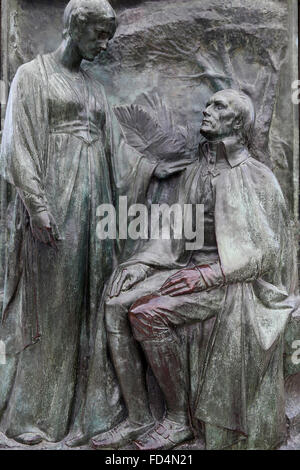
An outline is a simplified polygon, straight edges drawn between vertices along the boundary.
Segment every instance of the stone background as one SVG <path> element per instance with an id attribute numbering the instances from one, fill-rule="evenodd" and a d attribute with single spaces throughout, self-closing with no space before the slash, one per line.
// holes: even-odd
<path id="1" fill-rule="evenodd" d="M 296 39 L 297 35 L 297 1 L 291 0 L 191 0 L 110 0 L 118 14 L 119 27 L 107 53 L 96 59 L 93 64 L 85 63 L 85 67 L 91 67 L 103 83 L 113 104 L 146 103 L 143 93 L 158 93 L 166 99 L 179 124 L 189 122 L 199 127 L 205 102 L 215 89 L 214 82 L 204 66 L 209 64 L 209 69 L 227 76 L 226 87 L 238 86 L 252 97 L 257 110 L 256 143 L 262 152 L 259 158 L 273 169 L 280 182 L 297 225 L 298 221 L 298 196 L 299 192 L 298 123 L 297 107 L 291 102 L 291 84 L 297 77 Z M 61 40 L 62 14 L 67 0 L 2 0 L 2 79 L 9 85 L 19 65 L 30 60 L 38 54 L 55 50 Z M 299 446 L 296 435 L 300 432 L 300 377 L 290 365 L 291 349 L 287 347 L 286 358 L 286 374 L 291 374 L 287 382 L 287 412 L 291 425 L 291 445 Z M 6 227 L 9 220 L 9 203 L 11 199 L 11 189 L 2 181 L 0 185 L 2 262 L 6 243 Z M 290 345 L 296 330 L 300 340 L 299 315 L 286 334 Z M 0 267 L 0 283 L 3 278 L 3 261 Z"/>

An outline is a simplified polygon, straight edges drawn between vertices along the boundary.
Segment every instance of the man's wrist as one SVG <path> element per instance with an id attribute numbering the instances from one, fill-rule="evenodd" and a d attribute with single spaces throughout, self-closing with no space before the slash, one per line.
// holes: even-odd
<path id="1" fill-rule="evenodd" d="M 201 280 L 202 280 L 205 286 L 205 289 L 210 289 L 218 287 L 220 287 L 226 284 L 226 279 L 221 266 L 220 263 L 214 263 L 210 265 L 203 265 L 195 266 L 196 268 L 199 272 L 201 276 Z"/>

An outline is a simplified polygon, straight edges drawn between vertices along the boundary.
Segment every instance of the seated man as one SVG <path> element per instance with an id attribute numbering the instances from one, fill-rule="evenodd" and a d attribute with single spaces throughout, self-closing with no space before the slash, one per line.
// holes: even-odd
<path id="1" fill-rule="evenodd" d="M 169 449 L 193 438 L 189 415 L 189 399 L 182 356 L 176 330 L 179 326 L 191 324 L 216 316 L 215 324 L 206 353 L 205 363 L 201 375 L 195 409 L 191 410 L 195 417 L 205 422 L 207 430 L 216 429 L 225 433 L 218 445 L 226 447 L 244 439 L 247 448 L 273 448 L 283 440 L 285 432 L 282 367 L 282 341 L 284 328 L 294 307 L 294 292 L 296 288 L 296 260 L 288 213 L 280 187 L 272 172 L 250 155 L 250 137 L 254 125 L 255 113 L 251 100 L 243 93 L 233 90 L 223 90 L 212 97 L 205 108 L 201 131 L 206 140 L 199 148 L 199 159 L 183 172 L 178 190 L 178 201 L 187 204 L 204 204 L 204 247 L 200 250 L 186 251 L 184 241 L 169 243 L 165 240 L 151 240 L 125 264 L 121 265 L 112 280 L 110 295 L 106 302 L 106 325 L 112 357 L 128 412 L 128 418 L 113 429 L 94 438 L 93 445 L 97 448 L 119 448 L 133 441 L 139 450 Z M 154 424 L 150 411 L 138 341 L 165 397 L 166 415 L 161 423 Z"/>

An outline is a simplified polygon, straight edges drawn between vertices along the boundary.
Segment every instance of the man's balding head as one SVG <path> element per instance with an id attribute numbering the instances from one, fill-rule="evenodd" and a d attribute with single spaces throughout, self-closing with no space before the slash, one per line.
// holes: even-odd
<path id="1" fill-rule="evenodd" d="M 255 112 L 253 104 L 250 98 L 244 93 L 240 91 L 231 89 L 226 89 L 216 93 L 211 97 L 204 112 L 203 111 L 204 117 L 201 128 L 201 133 L 210 140 L 218 140 L 232 135 L 236 135 L 241 137 L 245 144 L 249 142 L 255 122 Z"/>

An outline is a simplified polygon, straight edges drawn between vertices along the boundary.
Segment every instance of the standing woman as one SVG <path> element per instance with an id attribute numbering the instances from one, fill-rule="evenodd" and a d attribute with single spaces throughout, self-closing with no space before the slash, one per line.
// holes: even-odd
<path id="1" fill-rule="evenodd" d="M 63 41 L 55 52 L 37 58 L 19 68 L 12 84 L 4 129 L 0 164 L 2 176 L 16 188 L 17 192 L 6 271 L 5 294 L 0 337 L 6 344 L 7 364 L 0 366 L 0 430 L 22 444 L 36 444 L 44 440 L 55 442 L 62 440 L 67 435 L 74 410 L 76 384 L 79 376 L 86 370 L 103 287 L 113 268 L 114 256 L 114 240 L 97 240 L 96 231 L 96 209 L 101 204 L 115 203 L 115 197 L 130 191 L 129 203 L 137 202 L 154 170 L 154 165 L 149 163 L 125 143 L 116 121 L 109 109 L 103 88 L 92 76 L 81 68 L 82 59 L 92 61 L 101 51 L 105 50 L 116 29 L 115 13 L 106 0 L 71 0 L 65 9 Z M 94 418 L 96 431 L 109 428 L 120 419 L 123 410 L 117 385 L 108 358 L 105 332 L 103 327 L 102 342 L 97 344 L 97 354 L 100 388 L 97 392 L 98 400 Z"/>

